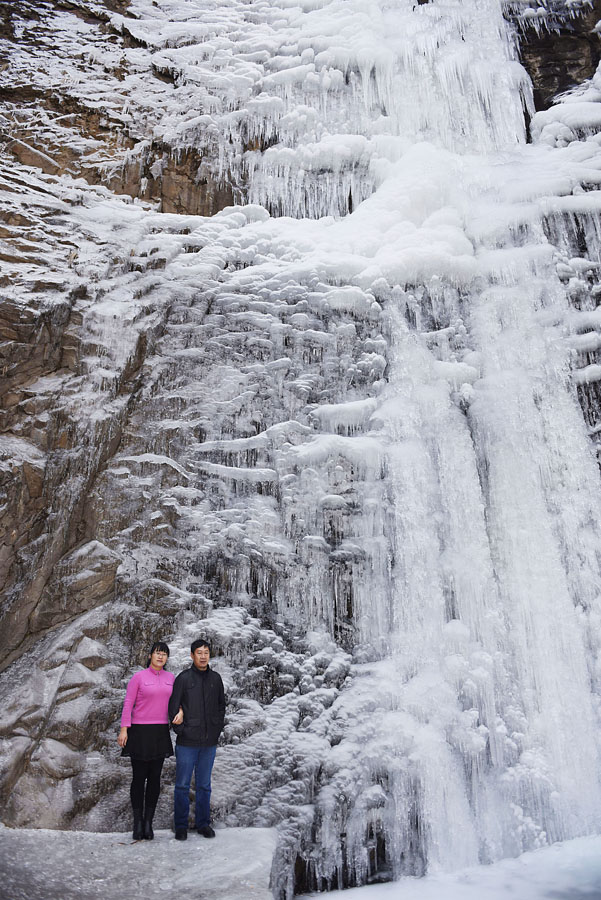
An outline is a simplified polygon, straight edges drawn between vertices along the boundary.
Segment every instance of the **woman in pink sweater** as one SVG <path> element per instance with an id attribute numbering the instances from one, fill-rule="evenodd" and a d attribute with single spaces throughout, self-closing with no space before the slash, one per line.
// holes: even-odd
<path id="1" fill-rule="evenodd" d="M 152 821 L 160 792 L 160 777 L 165 757 L 173 755 L 168 716 L 168 704 L 172 691 L 175 676 L 165 668 L 169 655 L 169 646 L 160 640 L 154 643 L 150 651 L 147 668 L 134 674 L 127 686 L 118 741 L 123 756 L 130 756 L 132 768 L 132 779 L 130 794 L 133 811 L 133 840 L 153 839 Z M 181 712 L 173 720 L 177 725 Z"/>

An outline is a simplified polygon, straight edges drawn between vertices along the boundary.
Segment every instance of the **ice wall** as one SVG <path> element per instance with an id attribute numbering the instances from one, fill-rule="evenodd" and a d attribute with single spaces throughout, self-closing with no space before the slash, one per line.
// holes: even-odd
<path id="1" fill-rule="evenodd" d="M 244 196 L 278 214 L 315 217 L 348 212 L 368 196 L 382 180 L 382 167 L 420 139 L 446 147 L 487 149 L 524 138 L 524 123 L 518 94 L 527 105 L 531 91 L 502 17 L 501 4 L 474 3 L 462 8 L 446 3 L 384 4 L 362 0 L 272 4 L 229 1 L 213 8 L 197 2 L 161 2 L 153 10 L 145 0 L 134 0 L 129 10 L 140 22 L 114 17 L 129 34 L 153 47 L 152 66 L 177 78 L 176 97 L 159 98 L 156 134 L 173 146 L 206 148 L 208 170 L 217 159 L 217 174 L 238 183 Z"/>

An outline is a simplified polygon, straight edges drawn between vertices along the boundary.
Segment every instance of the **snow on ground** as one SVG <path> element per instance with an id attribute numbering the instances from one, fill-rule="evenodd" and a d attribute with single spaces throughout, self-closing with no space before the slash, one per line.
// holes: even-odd
<path id="1" fill-rule="evenodd" d="M 26 829 L 13 830 L 0 825 L 0 899 L 7 900 L 111 900 L 116 896 L 148 900 L 173 896 L 204 900 L 272 900 L 269 878 L 276 837 L 274 828 L 221 828 L 212 842 L 190 833 L 187 842 L 176 842 L 171 831 L 157 831 L 153 842 L 132 843 L 127 834 L 79 832 Z M 452 874 L 440 874 L 326 894 L 346 900 L 599 900 L 601 896 L 601 836 L 591 836 L 556 844 L 493 865 L 468 868 Z M 312 893 L 304 898 L 326 896 Z"/>
<path id="2" fill-rule="evenodd" d="M 177 897 L 193 900 L 271 900 L 269 878 L 276 837 L 274 829 L 231 828 L 218 830 L 215 840 L 207 840 L 190 831 L 187 842 L 176 842 L 171 831 L 155 831 L 154 842 L 131 842 L 129 834 L 54 831 L 42 829 L 9 829 L 0 825 L 0 900 L 108 900 L 117 897 L 126 897 L 130 900 Z"/>
<path id="3" fill-rule="evenodd" d="M 328 898 L 343 898 L 347 900 L 586 900 L 599 900 L 601 896 L 601 835 L 577 839 L 526 853 L 516 859 L 504 860 L 494 865 L 469 868 L 452 874 L 433 875 L 422 878 L 405 878 L 397 882 L 369 886 L 347 891 L 338 891 L 328 894 Z M 325 896 L 314 894 L 305 896 Z"/>

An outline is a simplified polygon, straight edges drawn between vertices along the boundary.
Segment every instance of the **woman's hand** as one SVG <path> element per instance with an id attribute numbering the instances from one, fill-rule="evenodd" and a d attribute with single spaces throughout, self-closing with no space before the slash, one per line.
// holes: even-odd
<path id="1" fill-rule="evenodd" d="M 126 746 L 128 734 L 128 728 L 124 726 L 120 728 L 119 734 L 117 740 L 119 747 L 123 748 Z"/>
<path id="2" fill-rule="evenodd" d="M 171 722 L 175 725 L 179 725 L 183 724 L 184 719 L 183 710 L 181 706 L 180 707 L 178 711 L 178 712 Z"/>

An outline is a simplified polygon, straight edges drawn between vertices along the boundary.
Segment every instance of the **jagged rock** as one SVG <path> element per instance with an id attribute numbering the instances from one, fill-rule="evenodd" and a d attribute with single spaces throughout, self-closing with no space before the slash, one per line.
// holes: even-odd
<path id="1" fill-rule="evenodd" d="M 49 174 L 58 174 L 62 168 L 50 156 L 18 139 L 11 139 L 7 145 L 7 150 L 23 165 L 38 168 Z"/>
<path id="2" fill-rule="evenodd" d="M 143 153 L 140 158 L 127 161 L 122 170 L 110 175 L 106 183 L 117 193 L 125 193 L 157 204 L 164 213 L 212 215 L 234 203 L 234 191 L 231 185 L 218 183 L 210 173 L 202 156 L 193 147 L 181 152 L 154 141 Z M 102 179 L 102 172 L 95 178 L 90 172 L 87 177 L 92 181 Z"/>
<path id="3" fill-rule="evenodd" d="M 104 645 L 85 636 L 80 642 L 73 657 L 78 660 L 81 664 L 94 671 L 108 664 L 110 660 L 110 655 Z"/>
<path id="4" fill-rule="evenodd" d="M 148 91 L 160 99 L 156 109 L 143 101 L 140 117 L 120 110 L 132 100 L 122 82 L 139 76 L 140 54 L 128 54 L 128 50 L 139 43 L 124 26 L 118 27 L 111 14 L 117 12 L 128 22 L 128 3 L 105 0 L 101 3 L 57 4 L 64 9 L 57 17 L 57 5 L 44 0 L 18 0 L 3 9 L 1 36 L 8 61 L 0 78 L 0 97 L 11 120 L 0 118 L 0 142 L 21 165 L 37 167 L 47 174 L 83 176 L 90 184 L 106 184 L 112 191 L 156 203 L 166 212 L 211 215 L 233 202 L 234 191 L 231 182 L 216 175 L 212 158 L 194 148 L 153 139 L 153 123 L 159 118 L 166 95 L 177 85 L 178 74 L 171 69 L 149 64 L 145 73 Z M 57 78 L 57 71 L 51 64 L 44 76 L 39 69 L 40 58 L 36 46 L 52 41 L 54 54 L 73 75 L 73 80 Z M 77 87 L 83 85 L 90 65 L 98 71 L 96 86 L 104 97 L 104 111 L 99 111 L 97 97 Z M 26 21 L 29 27 L 16 38 L 11 22 Z M 88 25 L 70 30 L 64 12 Z M 12 74 L 11 61 L 18 49 L 22 64 Z"/>
<path id="5" fill-rule="evenodd" d="M 561 27 L 548 31 L 543 27 L 539 33 L 529 28 L 521 39 L 521 58 L 534 84 L 534 102 L 537 110 L 547 109 L 557 95 L 574 87 L 593 76 L 601 59 L 601 37 L 596 27 L 601 19 L 601 2 L 595 0 L 590 4 L 584 5 L 572 19 L 562 23 Z"/>
<path id="6" fill-rule="evenodd" d="M 114 552 L 97 541 L 92 541 L 72 551 L 55 566 L 51 580 L 47 584 L 35 608 L 30 615 L 29 626 L 33 632 L 42 631 L 69 620 L 92 608 L 105 602 L 114 595 L 116 571 L 120 563 L 120 557 Z"/>
<path id="7" fill-rule="evenodd" d="M 46 774 L 55 779 L 63 779 L 72 777 L 80 772 L 84 765 L 81 755 L 56 740 L 46 738 L 40 742 L 35 752 L 31 757 L 31 761 L 34 766 L 39 766 Z"/>
<path id="8" fill-rule="evenodd" d="M 15 554 L 29 542 L 36 539 L 43 527 L 39 518 L 44 508 L 42 494 L 46 460 L 45 455 L 31 443 L 20 438 L 0 434 L 0 489 L 3 502 L 3 515 L 0 524 L 0 580 L 6 587 L 10 583 L 12 571 L 15 563 Z"/>
<path id="9" fill-rule="evenodd" d="M 130 627 L 143 633 L 143 629 L 137 629 L 128 607 L 112 606 L 94 610 L 79 617 L 75 623 L 39 641 L 34 650 L 15 664 L 21 673 L 18 683 L 2 681 L 0 691 L 4 712 L 2 729 L 0 794 L 6 813 L 5 820 L 13 825 L 51 826 L 59 817 L 64 827 L 77 815 L 83 815 L 124 782 L 125 772 L 106 764 L 97 751 L 107 743 L 107 728 L 113 744 L 116 736 L 114 724 L 122 698 L 122 690 L 112 691 L 110 686 L 118 671 L 111 653 L 103 639 L 115 642 L 114 634 L 126 634 Z M 121 801 L 113 804 L 112 816 L 119 815 L 117 808 L 127 806 L 127 795 L 125 790 Z M 123 646 L 117 638 L 117 644 L 122 652 Z"/>

